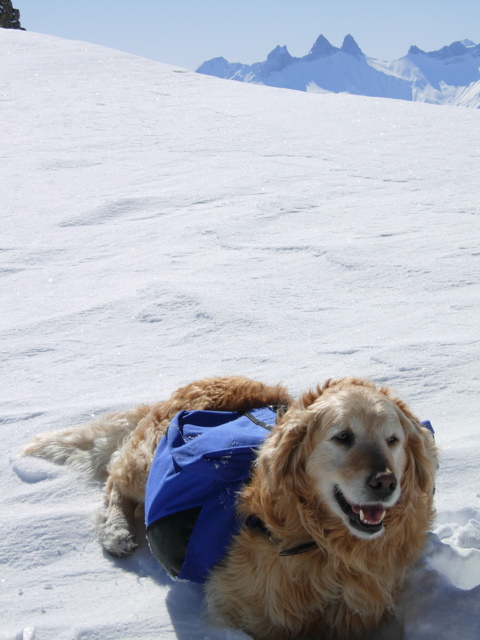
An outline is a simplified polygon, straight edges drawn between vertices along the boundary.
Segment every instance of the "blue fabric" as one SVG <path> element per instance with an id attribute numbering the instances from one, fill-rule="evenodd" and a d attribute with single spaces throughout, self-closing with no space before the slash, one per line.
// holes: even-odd
<path id="1" fill-rule="evenodd" d="M 249 477 L 256 450 L 268 435 L 268 430 L 254 422 L 245 415 L 237 412 L 184 411 L 176 415 L 158 446 L 147 482 L 145 512 L 147 527 L 161 518 L 194 507 L 202 507 L 189 541 L 185 558 L 179 578 L 202 583 L 212 568 L 224 555 L 231 539 L 239 527 L 235 511 L 237 493 Z M 272 409 L 262 408 L 248 411 L 254 418 L 269 425 L 274 425 L 276 414 Z"/>
<path id="2" fill-rule="evenodd" d="M 426 428 L 431 432 L 432 436 L 436 435 L 435 434 L 434 428 L 429 420 L 426 420 L 421 422 L 421 425 Z"/>

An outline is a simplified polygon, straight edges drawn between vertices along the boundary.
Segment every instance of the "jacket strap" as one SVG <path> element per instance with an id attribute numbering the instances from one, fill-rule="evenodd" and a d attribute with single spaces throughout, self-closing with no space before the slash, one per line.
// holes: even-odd
<path id="1" fill-rule="evenodd" d="M 277 544 L 281 543 L 281 540 L 276 539 L 262 520 L 256 516 L 253 515 L 248 517 L 245 524 L 251 529 L 256 530 L 269 537 L 271 541 Z M 297 555 L 312 551 L 318 547 L 317 543 L 313 541 L 280 551 L 278 555 L 283 557 Z"/>

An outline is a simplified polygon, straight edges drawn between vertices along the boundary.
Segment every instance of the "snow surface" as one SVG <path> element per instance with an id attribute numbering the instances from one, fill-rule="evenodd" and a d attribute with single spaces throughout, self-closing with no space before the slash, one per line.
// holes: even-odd
<path id="1" fill-rule="evenodd" d="M 205 375 L 241 373 L 270 382 L 283 381 L 296 393 L 332 376 L 363 375 L 392 386 L 422 418 L 432 420 L 442 454 L 436 497 L 438 517 L 428 545 L 401 600 L 396 630 L 387 630 L 385 638 L 477 640 L 480 624 L 479 258 L 479 195 L 480 115 L 479 111 L 335 94 L 317 95 L 222 81 L 100 47 L 26 32 L 0 30 L 3 73 L 2 106 L 2 355 L 2 427 L 1 640 L 241 639 L 244 633 L 209 627 L 199 586 L 171 582 L 143 545 L 129 560 L 115 560 L 103 553 L 96 539 L 94 522 L 102 488 L 66 469 L 41 460 L 18 457 L 23 445 L 34 434 L 78 423 L 107 410 L 162 399 L 180 384 Z"/>

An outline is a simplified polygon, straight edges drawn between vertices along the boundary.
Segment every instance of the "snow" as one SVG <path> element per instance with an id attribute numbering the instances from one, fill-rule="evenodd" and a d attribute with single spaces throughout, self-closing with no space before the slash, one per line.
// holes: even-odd
<path id="1" fill-rule="evenodd" d="M 127 561 L 105 556 L 95 537 L 95 519 L 102 488 L 58 465 L 18 455 L 31 435 L 85 421 L 105 411 L 161 399 L 182 383 L 207 375 L 240 373 L 271 382 L 283 381 L 296 393 L 334 375 L 364 375 L 394 388 L 422 419 L 431 419 L 442 454 L 436 491 L 437 520 L 424 553 L 401 599 L 395 637 L 413 640 L 477 639 L 480 624 L 479 315 L 478 159 L 480 148 L 479 111 L 345 95 L 290 92 L 249 84 L 229 83 L 100 47 L 26 32 L 0 30 L 4 82 L 2 92 L 3 188 L 2 201 L 2 428 L 1 640 L 207 639 L 240 640 L 241 632 L 210 627 L 199 587 L 170 581 L 151 556 L 145 544 Z"/>

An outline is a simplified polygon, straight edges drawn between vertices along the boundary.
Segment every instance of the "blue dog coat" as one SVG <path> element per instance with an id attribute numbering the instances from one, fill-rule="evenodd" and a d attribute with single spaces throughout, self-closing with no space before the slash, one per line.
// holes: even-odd
<path id="1" fill-rule="evenodd" d="M 255 452 L 265 439 L 276 418 L 273 408 L 252 409 L 249 413 L 205 411 L 180 412 L 171 422 L 166 433 L 159 443 L 149 475 L 146 489 L 145 510 L 148 540 L 153 554 L 172 577 L 202 583 L 212 569 L 225 554 L 229 543 L 240 527 L 236 514 L 236 496 L 250 475 Z"/>

